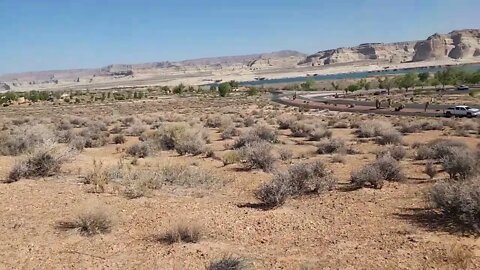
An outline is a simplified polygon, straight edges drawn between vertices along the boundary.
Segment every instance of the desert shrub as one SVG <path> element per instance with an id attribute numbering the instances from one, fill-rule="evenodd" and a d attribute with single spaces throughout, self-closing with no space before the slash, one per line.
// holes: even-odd
<path id="1" fill-rule="evenodd" d="M 384 180 L 389 181 L 400 181 L 404 179 L 404 176 L 399 162 L 389 155 L 385 155 L 378 158 L 373 162 L 365 166 L 361 169 L 352 173 L 351 177 L 351 181 L 355 186 L 360 187 L 364 186 L 369 185 L 375 188 L 382 188 Z"/>
<path id="2" fill-rule="evenodd" d="M 293 195 L 298 195 L 307 193 L 311 192 L 315 192 L 320 193 L 332 189 L 335 183 L 334 179 L 330 177 L 323 163 L 319 161 L 307 163 L 302 163 L 293 165 L 288 168 L 287 174 Z"/>
<path id="3" fill-rule="evenodd" d="M 478 233 L 480 232 L 480 178 L 476 178 L 464 181 L 443 181 L 438 183 L 433 186 L 429 194 L 430 201 L 434 207 L 440 209 L 444 216 L 461 229 Z"/>
<path id="4" fill-rule="evenodd" d="M 463 129 L 467 131 L 476 131 L 479 127 L 479 123 L 473 120 L 469 119 L 467 120 L 465 120 L 459 123 L 459 128 Z"/>
<path id="5" fill-rule="evenodd" d="M 235 126 L 231 125 L 233 126 L 229 126 L 224 129 L 220 136 L 221 136 L 221 138 L 225 140 L 226 139 L 231 139 L 235 136 L 238 136 L 240 133 L 238 129 Z"/>
<path id="6" fill-rule="evenodd" d="M 55 138 L 54 140 L 60 143 L 69 143 L 76 136 L 72 130 L 59 130 L 55 131 Z"/>
<path id="7" fill-rule="evenodd" d="M 277 160 L 272 151 L 273 147 L 270 143 L 259 141 L 253 142 L 248 144 L 241 149 L 241 156 L 244 161 L 245 167 L 249 169 L 257 169 L 255 168 L 261 169 L 266 172 L 270 172 L 273 167 L 274 163 Z"/>
<path id="8" fill-rule="evenodd" d="M 224 256 L 223 258 L 213 261 L 207 266 L 207 270 L 240 270 L 247 269 L 246 262 L 245 264 L 244 260 L 238 257 L 234 257 L 229 255 L 230 256 Z"/>
<path id="9" fill-rule="evenodd" d="M 441 121 L 433 120 L 425 120 L 420 123 L 421 129 L 424 130 L 428 131 L 431 130 L 443 130 L 444 128 L 444 126 L 442 122 Z"/>
<path id="10" fill-rule="evenodd" d="M 188 130 L 180 136 L 179 136 L 175 142 L 175 149 L 178 154 L 183 155 L 189 154 L 194 155 L 198 155 L 204 153 L 206 150 L 206 143 L 201 133 L 197 130 L 191 129 L 193 130 Z"/>
<path id="11" fill-rule="evenodd" d="M 16 118 L 11 121 L 13 125 L 18 126 L 23 125 L 29 123 L 30 123 L 31 119 L 26 117 L 22 117 L 20 118 Z"/>
<path id="12" fill-rule="evenodd" d="M 267 207 L 271 208 L 280 206 L 284 204 L 288 197 L 291 193 L 289 184 L 287 179 L 283 179 L 284 175 L 279 176 L 274 178 L 271 182 L 263 184 L 255 193 L 256 198 L 260 201 Z"/>
<path id="13" fill-rule="evenodd" d="M 451 179 L 464 180 L 468 178 L 473 176 L 478 173 L 478 167 L 480 164 L 476 159 L 474 155 L 471 151 L 459 148 L 452 148 L 449 153 L 442 157 L 441 162 L 443 168 L 449 175 Z"/>
<path id="14" fill-rule="evenodd" d="M 222 160 L 224 166 L 232 164 L 239 162 L 240 162 L 240 156 L 238 152 L 236 151 L 230 151 L 223 155 Z"/>
<path id="15" fill-rule="evenodd" d="M 320 154 L 329 154 L 334 153 L 345 152 L 346 150 L 345 142 L 343 140 L 335 139 L 326 139 L 322 141 L 317 145 L 317 153 Z"/>
<path id="16" fill-rule="evenodd" d="M 76 153 L 70 148 L 61 150 L 53 145 L 45 145 L 36 149 L 24 159 L 16 163 L 10 171 L 6 181 L 9 182 L 14 182 L 24 177 L 28 178 L 31 177 L 46 177 L 55 175 L 59 171 L 62 164 L 73 156 Z"/>
<path id="17" fill-rule="evenodd" d="M 209 116 L 206 121 L 205 124 L 206 127 L 215 128 L 219 128 L 223 127 L 223 128 L 234 125 L 232 119 L 228 116 L 223 116 L 215 115 L 213 116 Z"/>
<path id="18" fill-rule="evenodd" d="M 62 120 L 57 124 L 56 129 L 59 131 L 71 130 L 73 127 L 73 126 L 69 121 L 65 120 Z"/>
<path id="19" fill-rule="evenodd" d="M 134 199 L 139 198 L 144 196 L 148 193 L 149 189 L 148 190 L 149 178 L 145 179 L 140 177 L 144 176 L 135 172 L 131 172 L 130 174 L 132 177 L 127 178 L 128 180 L 123 183 L 122 183 L 125 187 L 122 193 L 126 198 L 130 199 Z"/>
<path id="20" fill-rule="evenodd" d="M 319 141 L 324 138 L 331 138 L 332 134 L 332 132 L 328 129 L 327 128 L 322 126 L 317 126 L 319 127 L 315 127 L 309 134 L 309 136 L 310 140 L 317 141 Z"/>
<path id="21" fill-rule="evenodd" d="M 120 121 L 122 125 L 122 126 L 127 127 L 128 127 L 139 121 L 138 119 L 132 116 L 126 116 L 128 117 L 124 117 L 120 119 Z"/>
<path id="22" fill-rule="evenodd" d="M 196 225 L 189 223 L 181 223 L 174 226 L 158 238 L 159 241 L 169 244 L 177 243 L 181 242 L 186 243 L 195 243 L 199 242 L 202 234 L 200 227 Z"/>
<path id="23" fill-rule="evenodd" d="M 407 153 L 404 147 L 400 146 L 394 145 L 381 150 L 377 155 L 377 157 L 386 156 L 384 155 L 389 155 L 395 159 L 399 161 L 403 159 L 406 155 Z"/>
<path id="24" fill-rule="evenodd" d="M 385 130 L 381 130 L 381 131 L 376 139 L 377 143 L 382 145 L 391 144 L 397 144 L 401 143 L 402 139 L 402 137 L 401 133 L 394 129 L 387 129 Z"/>
<path id="25" fill-rule="evenodd" d="M 422 145 L 417 148 L 417 152 L 415 158 L 415 159 L 419 160 L 432 159 L 439 160 L 449 154 L 453 149 L 457 149 L 466 150 L 468 149 L 467 145 L 463 142 L 445 139 L 436 139 L 424 145 Z"/>
<path id="26" fill-rule="evenodd" d="M 434 162 L 431 160 L 430 160 L 426 162 L 425 167 L 425 172 L 432 180 L 438 173 L 438 171 L 436 167 Z"/>
<path id="27" fill-rule="evenodd" d="M 142 158 L 149 156 L 150 152 L 150 148 L 148 144 L 144 142 L 143 142 L 132 145 L 128 148 L 126 152 L 129 155 L 133 157 Z"/>
<path id="28" fill-rule="evenodd" d="M 121 134 L 118 134 L 114 136 L 112 140 L 114 144 L 122 144 L 126 142 L 125 136 Z"/>
<path id="29" fill-rule="evenodd" d="M 255 123 L 255 119 L 252 117 L 249 116 L 245 118 L 244 122 L 244 126 L 246 127 L 250 127 L 254 125 Z"/>
<path id="30" fill-rule="evenodd" d="M 89 121 L 87 119 L 79 117 L 73 117 L 70 119 L 70 123 L 76 128 L 85 127 L 88 123 Z"/>
<path id="31" fill-rule="evenodd" d="M 277 122 L 279 126 L 279 129 L 290 129 L 290 128 L 297 120 L 297 118 L 293 116 L 289 115 L 282 115 L 277 118 Z"/>
<path id="32" fill-rule="evenodd" d="M 357 187 L 372 186 L 370 187 L 377 188 L 381 188 L 383 185 L 383 177 L 378 167 L 377 167 L 370 164 L 365 166 L 359 170 L 352 172 L 351 177 L 351 183 Z"/>
<path id="33" fill-rule="evenodd" d="M 220 180 L 209 172 L 202 169 L 194 166 L 178 165 L 169 165 L 162 168 L 160 173 L 160 177 L 155 179 L 152 188 L 158 188 L 163 185 L 176 186 L 180 186 L 188 188 L 199 187 L 205 187 L 209 188 L 218 184 L 221 184 L 221 180 Z"/>
<path id="34" fill-rule="evenodd" d="M 92 191 L 96 193 L 101 193 L 105 191 L 106 186 L 110 180 L 111 177 L 108 172 L 104 169 L 103 164 L 103 162 L 97 162 L 95 159 L 93 162 L 93 170 L 84 176 L 82 183 L 85 184 L 94 186 Z"/>
<path id="35" fill-rule="evenodd" d="M 66 222 L 64 221 L 58 223 L 57 227 L 61 229 L 76 229 L 83 235 L 87 236 L 91 236 L 97 234 L 101 234 L 110 232 L 113 223 L 108 211 L 104 208 L 97 205 L 95 206 L 89 205 L 82 210 L 77 216 L 75 220 Z"/>
<path id="36" fill-rule="evenodd" d="M 132 136 L 139 136 L 144 132 L 147 130 L 148 126 L 145 125 L 140 122 L 136 122 L 128 128 L 127 127 L 126 131 L 125 131 L 127 135 Z"/>
<path id="37" fill-rule="evenodd" d="M 390 130 L 394 129 L 391 123 L 379 120 L 367 120 L 359 124 L 359 128 L 356 132 L 358 137 L 363 138 L 369 138 L 381 135 L 387 131 L 392 131 Z"/>
<path id="38" fill-rule="evenodd" d="M 349 121 L 345 120 L 338 120 L 340 121 L 335 121 L 332 126 L 335 128 L 348 128 L 350 125 Z"/>
<path id="39" fill-rule="evenodd" d="M 313 192 L 320 193 L 330 190 L 334 187 L 335 181 L 326 170 L 324 164 L 317 160 L 316 162 L 295 164 L 289 167 L 289 169 L 285 172 L 277 172 L 271 181 L 262 185 L 255 193 L 256 198 L 262 202 L 266 207 L 276 207 L 282 205 L 289 196 L 295 196 Z"/>
<path id="40" fill-rule="evenodd" d="M 416 133 L 420 131 L 421 129 L 421 123 L 415 122 L 401 122 L 399 126 L 400 126 L 399 131 L 404 134 L 412 133 Z"/>
<path id="41" fill-rule="evenodd" d="M 404 179 L 404 176 L 402 172 L 402 169 L 399 162 L 395 159 L 388 155 L 386 155 L 376 159 L 373 164 L 373 165 L 377 167 L 385 180 L 390 181 L 400 181 Z"/>
<path id="42" fill-rule="evenodd" d="M 175 124 L 170 124 L 162 126 L 157 132 L 147 139 L 147 141 L 151 142 L 151 145 L 165 150 L 176 150 L 181 155 L 189 154 L 196 155 L 203 153 L 206 148 L 206 144 L 209 139 L 208 134 L 203 128 L 195 127 L 191 127 L 185 123 L 179 123 Z"/>
<path id="43" fill-rule="evenodd" d="M 116 125 L 110 129 L 109 133 L 112 134 L 120 134 L 122 131 L 123 130 L 121 126 L 117 125 Z"/>
<path id="44" fill-rule="evenodd" d="M 297 137 L 307 137 L 312 133 L 315 128 L 315 127 L 313 124 L 305 122 L 306 121 L 297 121 L 299 122 L 295 122 L 289 125 L 289 128 L 291 132 L 292 136 Z"/>
<path id="45" fill-rule="evenodd" d="M 346 161 L 345 156 L 342 154 L 337 154 L 332 156 L 332 163 L 345 163 Z"/>
<path id="46" fill-rule="evenodd" d="M 0 155 L 10 155 L 14 156 L 22 154 L 32 150 L 36 147 L 41 145 L 49 141 L 53 142 L 55 137 L 52 130 L 50 130 L 47 126 L 41 125 L 36 125 L 32 126 L 16 126 L 10 130 L 0 132 Z"/>
<path id="47" fill-rule="evenodd" d="M 79 151 L 82 151 L 85 147 L 86 143 L 86 139 L 82 137 L 78 136 L 76 136 L 72 138 L 69 143 L 69 147 L 75 149 Z"/>
<path id="48" fill-rule="evenodd" d="M 85 139 L 85 148 L 94 148 L 103 146 L 107 144 L 108 143 L 108 139 L 109 133 L 102 130 L 103 126 L 98 122 L 94 122 L 98 124 L 92 124 L 82 130 L 79 134 L 81 136 Z"/>
<path id="49" fill-rule="evenodd" d="M 258 125 L 252 128 L 252 129 L 235 140 L 233 147 L 234 149 L 240 148 L 248 144 L 248 143 L 252 143 L 262 141 L 273 143 L 276 143 L 278 140 L 276 131 L 272 128 L 268 126 L 264 125 Z"/>
<path id="50" fill-rule="evenodd" d="M 293 157 L 293 153 L 290 149 L 282 147 L 283 148 L 278 148 L 277 151 L 279 155 L 280 159 L 284 161 L 289 160 Z"/>

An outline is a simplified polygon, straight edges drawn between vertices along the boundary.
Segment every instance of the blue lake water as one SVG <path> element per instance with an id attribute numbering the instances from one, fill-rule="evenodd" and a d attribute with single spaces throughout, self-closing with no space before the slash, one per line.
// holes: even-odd
<path id="1" fill-rule="evenodd" d="M 288 78 L 274 79 L 270 79 L 251 81 L 241 82 L 240 85 L 258 86 L 266 84 L 281 84 L 300 83 L 305 81 L 308 79 L 312 79 L 317 81 L 328 80 L 355 79 L 360 79 L 370 77 L 384 76 L 388 75 L 405 74 L 411 72 L 429 72 L 433 73 L 444 69 L 447 67 L 440 67 L 436 66 L 434 67 L 412 68 L 406 69 L 390 70 L 386 70 L 371 72 L 358 72 L 344 73 L 325 75 L 309 76 L 305 76 Z M 468 65 L 454 66 L 457 68 L 472 71 L 480 70 L 480 64 L 466 64 Z"/>

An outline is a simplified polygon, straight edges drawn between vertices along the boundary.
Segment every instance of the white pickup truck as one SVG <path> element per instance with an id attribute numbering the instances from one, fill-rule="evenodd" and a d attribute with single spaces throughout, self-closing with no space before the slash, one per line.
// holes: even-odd
<path id="1" fill-rule="evenodd" d="M 456 107 L 451 107 L 446 110 L 444 114 L 448 117 L 454 116 L 461 117 L 476 117 L 480 116 L 480 110 L 475 108 L 472 108 L 468 106 L 454 106 Z"/>

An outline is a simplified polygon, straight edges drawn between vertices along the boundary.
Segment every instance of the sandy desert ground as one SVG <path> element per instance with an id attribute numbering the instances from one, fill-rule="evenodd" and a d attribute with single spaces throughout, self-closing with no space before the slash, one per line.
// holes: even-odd
<path id="1" fill-rule="evenodd" d="M 438 209 L 432 208 L 426 196 L 434 184 L 449 178 L 438 163 L 434 165 L 438 172 L 432 179 L 424 173 L 427 161 L 416 158 L 422 145 L 437 139 L 461 141 L 469 151 L 477 151 L 480 143 L 480 121 L 471 119 L 431 119 L 377 116 L 319 111 L 303 111 L 271 103 L 268 96 L 248 97 L 236 94 L 228 99 L 208 96 L 182 97 L 170 96 L 166 99 L 100 104 L 54 106 L 46 104 L 1 108 L 0 176 L 11 183 L 0 184 L 0 269 L 206 269 L 214 261 L 230 255 L 240 259 L 248 269 L 476 269 L 480 266 L 480 243 L 474 233 L 459 230 L 445 223 Z M 291 194 L 283 204 L 268 208 L 255 194 L 262 186 L 297 164 L 312 164 L 319 160 L 325 167 L 325 175 L 315 180 L 321 182 L 334 177 L 336 183 L 321 191 Z M 404 176 L 401 181 L 385 181 L 382 188 L 352 186 L 352 173 L 375 160 L 382 150 L 394 151 L 400 152 L 399 165 Z M 52 156 L 71 147 L 77 149 L 58 168 L 39 177 L 39 170 L 28 173 L 19 168 L 16 179 L 11 170 L 46 147 Z M 355 132 L 373 121 L 395 135 L 394 144 L 381 145 L 379 138 L 360 138 Z M 186 227 L 197 233 L 191 240 L 161 241 L 175 226 Z M 171 150 L 158 149 L 155 139 L 166 138 L 165 131 L 182 130 Z M 107 224 L 105 230 L 89 231 L 72 222 L 83 216 Z M 233 148 L 255 132 L 267 135 L 259 148 Z M 321 151 L 328 144 L 338 146 Z M 257 156 L 257 163 L 250 159 Z M 42 161 L 49 160 L 45 154 Z"/>

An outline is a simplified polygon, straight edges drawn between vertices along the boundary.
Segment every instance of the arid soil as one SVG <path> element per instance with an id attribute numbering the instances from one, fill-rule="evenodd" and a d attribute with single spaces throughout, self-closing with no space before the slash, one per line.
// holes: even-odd
<path id="1" fill-rule="evenodd" d="M 381 189 L 365 188 L 352 189 L 350 181 L 351 173 L 374 160 L 378 151 L 385 148 L 373 139 L 358 138 L 355 134 L 356 124 L 368 120 L 393 122 L 398 130 L 402 123 L 433 121 L 419 118 L 377 116 L 343 113 L 311 111 L 303 112 L 270 102 L 268 97 L 245 97 L 238 94 L 228 98 L 201 96 L 182 98 L 172 96 L 168 99 L 100 104 L 54 106 L 46 104 L 0 108 L 0 126 L 3 132 L 23 127 L 43 126 L 45 130 L 58 131 L 62 120 L 73 125 L 63 129 L 78 133 L 100 122 L 107 126 L 105 145 L 86 147 L 62 165 L 59 172 L 47 177 L 23 177 L 12 183 L 0 183 L 0 269 L 205 269 L 211 261 L 230 255 L 241 258 L 250 269 L 480 269 L 480 243 L 476 237 L 453 230 L 441 222 L 438 212 L 430 208 L 425 195 L 434 183 L 449 176 L 442 171 L 432 179 L 424 173 L 425 160 L 414 160 L 415 150 L 412 146 L 441 138 L 464 142 L 474 151 L 480 143 L 478 120 L 437 120 L 443 127 L 439 130 L 422 130 L 402 135 L 401 145 L 406 151 L 406 157 L 400 161 L 405 178 L 399 182 L 386 182 Z M 141 159 L 126 154 L 130 146 L 137 144 L 142 136 L 157 131 L 156 125 L 183 122 L 204 126 L 216 116 L 226 116 L 242 135 L 257 126 L 265 124 L 278 132 L 278 141 L 272 145 L 276 156 L 282 150 L 289 149 L 293 157 L 282 160 L 276 158 L 273 171 L 248 170 L 240 160 L 225 166 L 223 160 L 241 134 L 229 139 L 221 139 L 221 133 L 226 126 L 206 127 L 210 140 L 207 146 L 213 154 L 181 155 L 174 150 L 158 150 Z M 94 169 L 94 161 L 105 168 L 123 166 L 133 170 L 160 171 L 163 166 L 183 165 L 210 173 L 215 181 L 207 186 L 166 185 L 156 189 L 149 189 L 136 198 L 125 197 L 123 184 L 112 181 L 102 184 L 85 184 L 85 179 Z M 269 209 L 264 208 L 254 194 L 262 184 L 271 180 L 277 170 L 285 172 L 292 164 L 321 160 L 337 182 L 334 189 L 323 193 L 292 196 L 282 205 Z M 302 137 L 293 137 L 291 130 L 279 130 L 277 120 L 281 115 L 295 116 L 298 121 L 311 121 L 323 125 L 332 132 L 332 138 L 343 140 L 352 151 L 348 153 L 316 154 L 318 142 Z M 87 236 L 74 229 L 59 228 L 59 223 L 71 220 L 87 208 L 99 206 L 113 222 L 108 232 Z M 155 236 L 163 234 L 177 224 L 195 224 L 202 234 L 196 243 L 179 242 L 170 244 L 155 240 Z M 30 153 L 29 149 L 21 154 L 0 156 L 0 178 L 7 179 L 11 168 Z M 118 126 L 126 139 L 125 143 L 113 144 L 113 128 Z M 138 133 L 131 131 L 133 123 L 146 127 Z M 257 123 L 245 127 L 248 119 Z M 69 143 L 56 143 L 62 148 Z M 86 122 L 77 128 L 76 122 Z"/>

